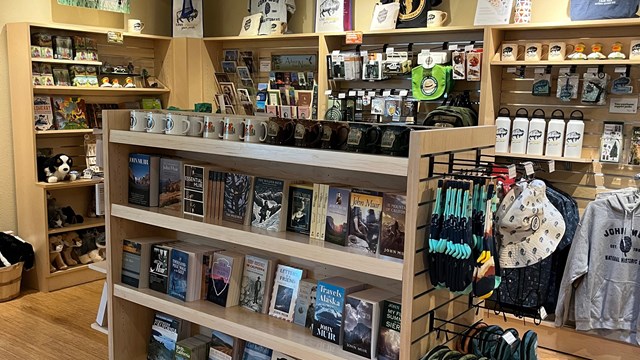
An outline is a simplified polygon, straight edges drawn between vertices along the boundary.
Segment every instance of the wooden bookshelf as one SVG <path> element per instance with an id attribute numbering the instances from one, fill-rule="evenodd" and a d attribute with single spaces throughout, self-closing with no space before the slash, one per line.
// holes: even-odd
<path id="1" fill-rule="evenodd" d="M 84 218 L 84 223 L 76 224 L 60 228 L 49 229 L 48 232 L 49 235 L 62 233 L 66 232 L 75 231 L 105 226 L 105 222 L 104 218 Z"/>
<path id="2" fill-rule="evenodd" d="M 35 131 L 36 135 L 40 137 L 64 137 L 72 135 L 82 135 L 89 134 L 93 133 L 93 129 L 77 129 L 75 130 L 55 130 Z"/>
<path id="3" fill-rule="evenodd" d="M 498 157 L 510 158 L 528 160 L 528 159 L 533 160 L 545 160 L 549 161 L 551 160 L 559 162 L 576 163 L 581 163 L 585 164 L 592 163 L 596 160 L 592 159 L 582 158 L 574 158 L 560 157 L 540 155 L 519 154 L 503 153 L 495 153 L 495 156 Z"/>
<path id="4" fill-rule="evenodd" d="M 102 178 L 95 179 L 78 179 L 74 181 L 62 181 L 54 183 L 40 182 L 35 183 L 37 186 L 47 190 L 53 190 L 84 187 L 91 186 L 104 182 Z"/>
<path id="5" fill-rule="evenodd" d="M 166 88 L 106 88 L 97 87 L 93 88 L 89 87 L 63 86 L 34 86 L 33 89 L 34 94 L 54 95 L 95 96 L 125 96 L 129 95 L 142 96 L 155 96 L 169 93 L 171 91 Z"/>
<path id="6" fill-rule="evenodd" d="M 65 65 L 82 65 L 101 66 L 103 63 L 99 61 L 81 60 L 66 60 L 62 59 L 44 58 L 31 58 L 31 62 L 44 63 L 48 63 L 60 65 L 60 64 Z"/>

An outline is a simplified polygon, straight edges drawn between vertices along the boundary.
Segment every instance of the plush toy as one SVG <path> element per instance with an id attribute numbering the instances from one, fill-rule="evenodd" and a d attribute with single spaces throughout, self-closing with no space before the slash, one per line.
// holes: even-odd
<path id="1" fill-rule="evenodd" d="M 65 263 L 62 258 L 61 253 L 64 248 L 64 243 L 63 245 L 62 237 L 58 235 L 53 235 L 49 237 L 50 251 L 50 272 L 54 272 L 57 270 L 64 270 L 68 268 L 68 267 Z"/>
<path id="2" fill-rule="evenodd" d="M 67 206 L 61 209 L 61 210 L 64 216 L 66 217 L 65 222 L 65 226 L 68 225 L 79 224 L 84 222 L 84 218 L 80 215 L 75 213 L 75 212 L 71 206 Z"/>
<path id="3" fill-rule="evenodd" d="M 32 245 L 23 240 L 17 236 L 16 236 L 2 232 L 0 232 L 0 256 L 3 260 L 0 263 L 0 267 L 13 265 L 20 262 L 24 262 L 23 269 L 30 270 L 34 265 L 35 257 Z"/>
<path id="4" fill-rule="evenodd" d="M 54 199 L 48 191 L 47 193 L 47 209 L 49 228 L 60 228 L 64 226 L 66 220 L 66 216 L 63 213 L 61 208 L 57 206 L 57 202 L 55 198 Z"/>
<path id="5" fill-rule="evenodd" d="M 38 169 L 38 177 L 39 181 L 44 181 L 50 183 L 55 183 L 61 181 L 68 180 L 72 181 L 76 180 L 76 174 L 70 173 L 73 162 L 72 158 L 65 154 L 58 154 L 50 158 L 41 156 L 37 157 Z"/>
<path id="6" fill-rule="evenodd" d="M 74 250 L 82 246 L 82 241 L 79 236 L 77 232 L 71 231 L 62 235 L 62 240 L 64 247 L 62 253 L 62 257 L 65 263 L 69 266 L 74 266 L 78 264 L 78 262 L 74 257 L 76 254 Z"/>
<path id="7" fill-rule="evenodd" d="M 100 232 L 96 229 L 92 229 L 85 232 L 82 236 L 82 243 L 80 261 L 81 263 L 86 264 L 93 262 L 96 263 L 104 260 L 99 254 L 98 248 L 96 244 L 96 240 L 98 240 Z"/>

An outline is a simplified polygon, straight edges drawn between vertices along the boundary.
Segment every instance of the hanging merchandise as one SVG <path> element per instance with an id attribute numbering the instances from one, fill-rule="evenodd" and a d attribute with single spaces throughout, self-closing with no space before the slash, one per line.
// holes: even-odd
<path id="1" fill-rule="evenodd" d="M 630 145 L 628 161 L 628 165 L 640 165 L 640 127 L 633 127 L 632 132 L 632 136 Z"/>
<path id="2" fill-rule="evenodd" d="M 175 17 L 173 20 L 173 37 L 203 38 L 203 24 L 202 20 L 203 16 L 202 0 L 173 0 L 173 13 Z"/>
<path id="3" fill-rule="evenodd" d="M 567 73 L 559 75 L 558 79 L 557 94 L 557 98 L 563 101 L 568 102 L 574 99 L 577 99 L 578 95 L 579 84 L 580 80 L 579 75 Z"/>
<path id="4" fill-rule="evenodd" d="M 467 63 L 466 56 L 466 52 L 462 51 L 453 51 L 452 54 L 453 80 L 466 80 L 466 74 L 467 70 L 466 69 Z"/>
<path id="5" fill-rule="evenodd" d="M 251 14 L 256 14 L 261 13 L 262 15 L 259 32 L 260 35 L 268 35 L 272 33 L 272 26 L 280 24 L 282 26 L 283 22 L 285 27 L 288 21 L 288 14 L 294 14 L 296 10 L 295 0 L 247 0 L 248 4 L 248 12 Z"/>
<path id="6" fill-rule="evenodd" d="M 629 76 L 629 72 L 628 67 L 626 71 L 620 72 L 620 76 L 612 81 L 611 94 L 619 95 L 632 94 L 633 92 L 632 80 Z M 617 67 L 616 70 L 617 73 Z M 621 69 L 624 70 L 624 68 Z"/>
<path id="7" fill-rule="evenodd" d="M 412 93 L 415 98 L 419 100 L 437 100 L 447 93 L 453 85 L 452 72 L 451 66 L 433 65 L 430 67 L 426 65 L 417 65 L 412 70 Z"/>
<path id="8" fill-rule="evenodd" d="M 509 143 L 511 131 L 511 124 L 510 113 L 507 108 L 501 108 L 498 113 L 498 117 L 496 119 L 496 140 L 495 151 L 498 153 L 509 153 Z"/>
<path id="9" fill-rule="evenodd" d="M 635 18 L 640 4 L 640 0 L 622 0 L 618 1 L 606 0 L 570 0 L 570 16 L 572 21 L 583 20 L 615 19 L 622 18 Z"/>
<path id="10" fill-rule="evenodd" d="M 362 66 L 362 80 L 371 80 L 371 81 L 383 79 L 383 57 L 384 57 L 382 53 L 368 53 L 368 56 L 364 60 Z"/>
<path id="11" fill-rule="evenodd" d="M 482 61 L 483 49 L 475 49 L 468 52 L 466 57 L 467 59 L 467 81 L 480 81 L 481 77 Z"/>
<path id="12" fill-rule="evenodd" d="M 551 96 L 551 74 L 543 73 L 535 73 L 532 89 L 532 95 L 537 96 Z"/>
<path id="13" fill-rule="evenodd" d="M 532 155 L 543 155 L 544 149 L 544 145 L 546 125 L 545 114 L 542 109 L 536 109 L 532 114 L 532 118 L 530 122 L 528 135 L 527 154 Z"/>
<path id="14" fill-rule="evenodd" d="M 606 91 L 610 76 L 602 71 L 597 73 L 584 73 L 584 81 L 581 101 L 583 104 L 600 105 L 606 105 Z"/>
<path id="15" fill-rule="evenodd" d="M 637 333 L 640 328 L 638 320 L 638 310 L 640 306 L 640 278 L 638 268 L 640 261 L 640 253 L 637 249 L 640 218 L 640 195 L 637 189 L 632 192 L 615 192 L 611 195 L 591 202 L 586 208 L 573 241 L 563 276 L 556 312 L 555 326 L 562 326 L 570 320 L 575 322 L 576 329 L 583 331 L 604 329 L 609 330 L 616 330 L 621 337 L 638 345 Z"/>
<path id="16" fill-rule="evenodd" d="M 564 140 L 565 126 L 564 113 L 560 110 L 556 110 L 551 114 L 551 119 L 548 125 L 546 138 L 546 142 L 545 155 L 553 157 L 561 157 L 562 155 Z"/>
<path id="17" fill-rule="evenodd" d="M 585 125 L 583 120 L 585 115 L 579 110 L 576 110 L 571 113 L 569 122 L 568 122 L 566 130 L 566 139 L 564 151 L 564 157 L 569 158 L 582 158 L 582 149 L 584 137 L 584 129 Z"/>
<path id="18" fill-rule="evenodd" d="M 528 112 L 525 108 L 521 108 L 517 110 L 515 120 L 514 118 L 513 126 L 511 134 L 511 147 L 510 152 L 513 154 L 525 154 L 527 145 L 529 128 Z"/>
<path id="19" fill-rule="evenodd" d="M 603 134 L 601 138 L 600 155 L 600 162 L 620 163 L 620 155 L 622 151 L 624 123 L 620 122 L 605 122 Z"/>
<path id="20" fill-rule="evenodd" d="M 427 27 L 427 12 L 431 10 L 432 8 L 441 4 L 443 0 L 396 0 L 400 5 L 397 26 L 397 28 L 412 28 Z M 389 3 L 394 1 L 394 0 L 383 0 L 382 3 Z"/>

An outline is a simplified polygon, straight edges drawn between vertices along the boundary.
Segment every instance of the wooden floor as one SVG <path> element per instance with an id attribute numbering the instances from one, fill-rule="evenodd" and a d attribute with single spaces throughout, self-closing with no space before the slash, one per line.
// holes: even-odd
<path id="1" fill-rule="evenodd" d="M 107 337 L 89 327 L 94 321 L 104 282 L 97 281 L 90 283 L 49 293 L 40 293 L 32 292 L 24 294 L 19 298 L 6 303 L 0 303 L 0 359 L 5 360 L 103 360 L 107 360 Z M 578 358 L 555 353 L 544 349 L 539 349 L 539 360 L 574 360 Z"/>

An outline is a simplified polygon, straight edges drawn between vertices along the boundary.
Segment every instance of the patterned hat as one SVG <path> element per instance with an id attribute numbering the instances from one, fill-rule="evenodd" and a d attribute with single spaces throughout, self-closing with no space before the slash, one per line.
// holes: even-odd
<path id="1" fill-rule="evenodd" d="M 500 239 L 499 261 L 502 268 L 520 268 L 536 264 L 551 255 L 557 247 L 565 232 L 565 223 L 564 219 L 557 209 L 550 203 L 546 196 L 546 184 L 538 179 L 528 183 L 523 183 L 513 187 L 511 191 L 505 197 L 496 214 Z"/>

